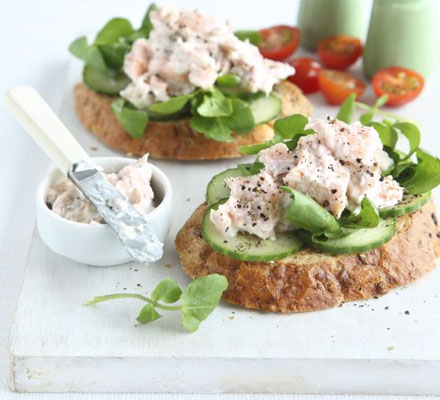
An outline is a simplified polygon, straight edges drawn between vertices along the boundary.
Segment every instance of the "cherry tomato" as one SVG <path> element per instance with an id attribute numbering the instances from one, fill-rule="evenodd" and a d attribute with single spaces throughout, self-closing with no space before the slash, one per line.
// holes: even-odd
<path id="1" fill-rule="evenodd" d="M 387 95 L 388 97 L 387 105 L 394 106 L 399 106 L 414 100 L 421 92 L 424 86 L 424 81 L 423 77 L 414 71 L 401 67 L 390 67 L 379 71 L 373 76 L 372 83 L 373 89 L 377 96 Z"/>
<path id="2" fill-rule="evenodd" d="M 306 94 L 313 93 L 319 91 L 320 87 L 318 77 L 318 73 L 322 68 L 320 64 L 316 61 L 310 58 L 305 57 L 303 58 L 299 58 L 289 61 L 289 64 L 295 68 L 295 74 L 289 77 L 288 76 L 288 80 L 300 87 L 302 91 Z"/>
<path id="3" fill-rule="evenodd" d="M 355 93 L 357 98 L 361 96 L 365 89 L 365 84 L 360 80 L 349 73 L 332 70 L 326 70 L 322 69 L 319 73 L 318 77 L 321 90 L 327 101 L 331 104 L 341 104 L 350 93 Z"/>
<path id="4" fill-rule="evenodd" d="M 349 36 L 336 36 L 334 37 L 328 38 L 320 42 L 318 46 L 318 54 L 325 65 L 329 68 L 339 70 L 345 69 L 356 61 L 362 53 L 362 46 L 360 41 L 358 38 Z"/>
<path id="5" fill-rule="evenodd" d="M 260 30 L 262 40 L 258 47 L 263 56 L 270 59 L 280 61 L 285 59 L 295 52 L 299 45 L 300 39 L 300 33 L 298 29 L 290 26 L 282 25 Z"/>

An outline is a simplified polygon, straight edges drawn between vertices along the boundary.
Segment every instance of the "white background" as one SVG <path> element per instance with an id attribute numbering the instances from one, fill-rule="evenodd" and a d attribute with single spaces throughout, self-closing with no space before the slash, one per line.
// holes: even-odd
<path id="1" fill-rule="evenodd" d="M 71 40 L 82 33 L 91 31 L 101 26 L 110 18 L 118 15 L 130 18 L 135 23 L 140 22 L 147 5 L 146 1 L 136 0 L 33 0 L 3 0 L 0 27 L 1 60 L 0 65 L 0 93 L 4 93 L 12 84 L 23 83 L 31 85 L 41 92 L 51 106 L 57 109 L 62 92 L 63 81 L 70 58 L 66 48 Z M 2 183 L 0 191 L 0 399 L 141 399 L 181 399 L 233 399 L 258 398 L 283 399 L 289 396 L 203 395 L 93 395 L 57 394 L 21 395 L 9 393 L 7 386 L 8 366 L 7 349 L 8 335 L 22 280 L 24 263 L 33 226 L 35 189 L 47 164 L 44 156 L 12 119 L 2 105 L 0 109 L 1 142 L 0 149 L 0 179 Z M 190 0 L 164 1 L 160 4 L 168 3 L 196 7 L 213 15 L 230 19 L 236 28 L 255 28 L 282 23 L 292 24 L 296 21 L 297 0 L 273 0 L 269 2 L 260 0 L 228 0 L 216 1 Z M 411 116 L 423 121 L 428 117 L 430 128 L 440 127 L 439 101 L 426 101 L 436 98 L 435 93 L 440 87 L 438 78 L 428 82 L 427 93 L 412 108 L 408 107 Z M 294 396 L 298 398 L 316 398 L 316 396 Z M 440 19 L 439 9 L 436 13 Z M 365 0 L 369 5 L 371 0 Z"/>

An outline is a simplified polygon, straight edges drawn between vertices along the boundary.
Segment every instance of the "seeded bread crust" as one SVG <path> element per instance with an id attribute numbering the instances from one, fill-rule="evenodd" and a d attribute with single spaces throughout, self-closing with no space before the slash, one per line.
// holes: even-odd
<path id="1" fill-rule="evenodd" d="M 231 158 L 244 156 L 239 150 L 239 146 L 260 143 L 273 138 L 273 131 L 271 123 L 259 125 L 249 134 L 242 136 L 233 134 L 234 140 L 228 143 L 208 139 L 192 130 L 188 119 L 169 122 L 149 122 L 143 137 L 139 139 L 134 139 L 122 128 L 112 111 L 110 106 L 115 97 L 106 96 L 89 89 L 84 83 L 80 83 L 74 88 L 75 109 L 78 116 L 85 128 L 95 133 L 98 138 L 110 147 L 121 152 L 139 156 L 149 153 L 151 157 L 161 159 L 194 160 L 201 160 Z M 275 87 L 274 91 L 281 99 L 283 103 L 282 116 L 298 113 L 308 116 L 312 113 L 312 106 L 298 87 L 288 81 L 284 81 Z"/>
<path id="2" fill-rule="evenodd" d="M 434 204 L 432 200 L 419 210 L 409 215 L 398 218 L 397 232 L 393 239 L 379 248 L 359 254 L 339 255 L 322 254 L 310 249 L 304 249 L 297 253 L 284 259 L 269 263 L 265 262 L 247 262 L 234 259 L 216 252 L 203 240 L 201 233 L 201 225 L 203 217 L 208 208 L 206 203 L 199 206 L 177 235 L 175 242 L 182 266 L 186 273 L 193 278 L 215 273 L 223 274 L 228 279 L 229 287 L 222 297 L 228 302 L 248 308 L 281 313 L 312 311 L 335 307 L 344 302 L 366 299 L 386 294 L 389 290 L 409 283 L 419 278 L 436 266 L 435 260 L 440 256 L 440 233 Z"/>

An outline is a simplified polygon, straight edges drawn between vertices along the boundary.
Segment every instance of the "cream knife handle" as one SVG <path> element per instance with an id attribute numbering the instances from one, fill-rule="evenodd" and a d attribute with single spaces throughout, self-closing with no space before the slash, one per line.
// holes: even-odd
<path id="1" fill-rule="evenodd" d="M 59 169 L 66 175 L 69 168 L 74 162 L 89 159 L 89 157 L 85 151 L 44 100 L 37 92 L 36 90 L 28 86 L 18 85 L 10 89 L 5 96 L 5 101 L 8 108 L 16 119 Z"/>

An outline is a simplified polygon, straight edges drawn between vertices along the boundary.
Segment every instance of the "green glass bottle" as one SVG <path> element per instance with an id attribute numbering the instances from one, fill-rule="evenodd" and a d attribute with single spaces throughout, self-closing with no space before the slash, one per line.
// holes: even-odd
<path id="1" fill-rule="evenodd" d="M 298 16 L 297 24 L 301 31 L 301 45 L 315 50 L 319 42 L 326 38 L 338 35 L 349 35 L 365 39 L 368 10 L 366 0 L 301 0 Z"/>
<path id="2" fill-rule="evenodd" d="M 426 77 L 433 71 L 436 59 L 435 12 L 434 0 L 374 0 L 368 34 L 363 56 L 364 71 L 368 77 L 372 77 L 378 70 L 392 66 L 400 66 L 414 70 Z"/>

